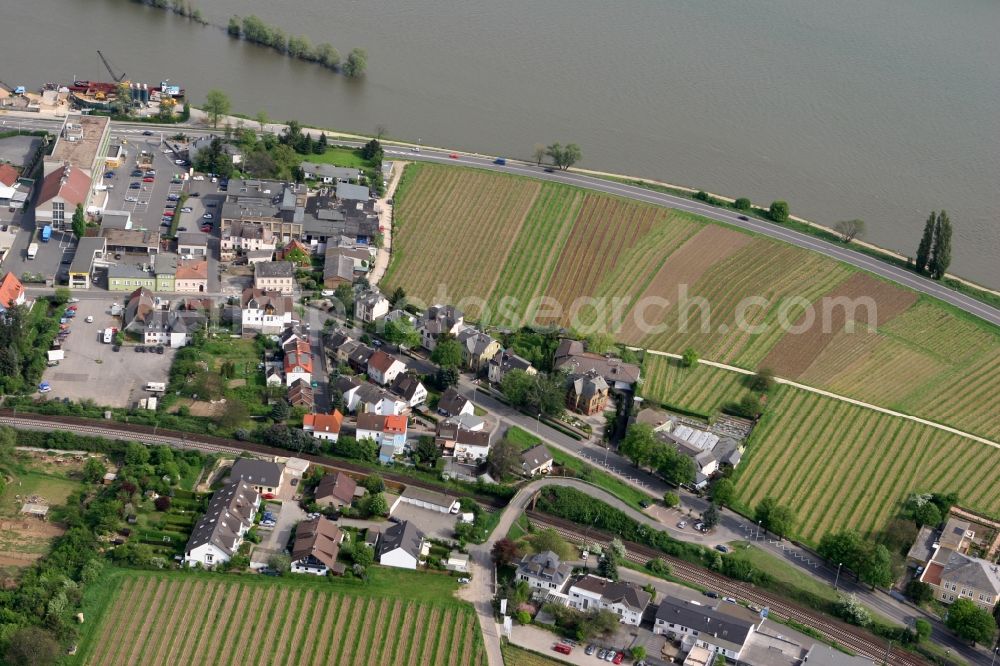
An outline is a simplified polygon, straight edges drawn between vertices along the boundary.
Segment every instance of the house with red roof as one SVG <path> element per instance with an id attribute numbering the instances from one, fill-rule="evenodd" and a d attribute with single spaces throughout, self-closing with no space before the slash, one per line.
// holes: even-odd
<path id="1" fill-rule="evenodd" d="M 91 179 L 87 173 L 78 167 L 63 166 L 48 174 L 43 180 L 35 210 L 36 221 L 51 224 L 54 229 L 64 230 L 70 228 L 73 215 L 77 205 L 82 205 L 85 210 L 89 202 Z"/>
<path id="2" fill-rule="evenodd" d="M 286 386 L 291 386 L 296 380 L 302 380 L 307 384 L 311 384 L 311 374 L 313 370 L 313 362 L 312 355 L 306 351 L 294 350 L 285 353 L 284 362 L 284 369 Z"/>
<path id="3" fill-rule="evenodd" d="M 314 438 L 336 442 L 338 438 L 343 424 L 343 415 L 340 411 L 335 409 L 332 414 L 319 414 L 313 413 L 304 415 L 303 420 L 303 431 L 311 433 Z"/>
<path id="4" fill-rule="evenodd" d="M 24 304 L 26 297 L 23 285 L 17 277 L 12 273 L 8 271 L 0 281 L 0 313 L 15 306 Z"/>
<path id="5" fill-rule="evenodd" d="M 368 361 L 368 376 L 374 382 L 383 386 L 391 384 L 401 373 L 405 372 L 407 365 L 393 356 L 379 349 L 372 354 Z"/>
<path id="6" fill-rule="evenodd" d="M 18 188 L 18 172 L 10 165 L 6 163 L 0 163 L 0 202 L 6 202 L 13 198 Z"/>
<path id="7" fill-rule="evenodd" d="M 356 433 L 356 439 L 372 439 L 381 447 L 388 445 L 392 446 L 396 455 L 402 454 L 405 448 L 407 432 L 407 417 L 403 415 L 381 415 L 370 413 L 358 414 Z"/>

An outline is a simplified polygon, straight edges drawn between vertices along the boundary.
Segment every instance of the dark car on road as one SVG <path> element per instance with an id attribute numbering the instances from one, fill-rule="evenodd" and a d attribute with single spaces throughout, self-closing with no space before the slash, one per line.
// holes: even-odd
<path id="1" fill-rule="evenodd" d="M 738 218 L 739 220 L 744 221 L 749 221 L 749 219 L 747 216 L 743 215 L 739 215 Z"/>
<path id="2" fill-rule="evenodd" d="M 152 136 L 153 134 L 153 132 L 149 130 L 146 130 L 141 133 L 145 136 Z"/>

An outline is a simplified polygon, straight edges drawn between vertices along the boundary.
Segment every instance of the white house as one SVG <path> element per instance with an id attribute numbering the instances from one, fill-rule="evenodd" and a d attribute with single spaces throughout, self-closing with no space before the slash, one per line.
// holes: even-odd
<path id="1" fill-rule="evenodd" d="M 462 395 L 453 387 L 449 387 L 441 396 L 438 402 L 437 410 L 440 414 L 450 417 L 456 417 L 460 415 L 466 414 L 470 415 L 474 414 L 474 406 L 471 400 Z"/>
<path id="2" fill-rule="evenodd" d="M 283 361 L 283 368 L 285 376 L 286 385 L 290 386 L 299 380 L 304 381 L 307 385 L 311 383 L 313 367 L 313 361 L 308 342 L 302 341 L 296 341 L 295 345 L 286 350 Z"/>
<path id="3" fill-rule="evenodd" d="M 415 327 L 420 334 L 422 346 L 432 352 L 437 344 L 437 340 L 443 335 L 447 334 L 456 335 L 465 328 L 463 313 L 450 305 L 435 305 L 427 309 L 426 313 L 416 321 Z"/>
<path id="4" fill-rule="evenodd" d="M 387 315 L 390 309 L 390 303 L 388 299 L 383 296 L 381 292 L 376 289 L 370 289 L 361 292 L 356 295 L 354 300 L 355 314 L 355 318 L 365 323 L 371 323 L 378 319 Z"/>
<path id="5" fill-rule="evenodd" d="M 637 586 L 622 582 L 618 582 L 592 575 L 586 575 L 574 582 L 567 591 L 568 602 L 571 607 L 584 611 L 596 609 L 612 611 L 619 616 L 619 621 L 623 624 L 638 626 L 641 622 L 644 610 L 651 600 L 651 595 Z"/>
<path id="6" fill-rule="evenodd" d="M 314 438 L 323 440 L 336 442 L 339 436 L 343 421 L 343 415 L 339 410 L 335 410 L 330 414 L 306 414 L 303 418 L 303 431 L 310 433 Z"/>
<path id="7" fill-rule="evenodd" d="M 260 504 L 260 495 L 248 482 L 237 480 L 216 492 L 212 497 L 206 512 L 195 525 L 185 549 L 184 561 L 189 566 L 200 564 L 208 569 L 228 561 L 237 553 L 247 531 L 252 527 L 254 515 Z"/>
<path id="8" fill-rule="evenodd" d="M 414 374 L 400 374 L 395 378 L 390 389 L 392 393 L 401 398 L 405 401 L 408 407 L 412 408 L 425 402 L 428 394 L 426 389 L 420 380 Z"/>
<path id="9" fill-rule="evenodd" d="M 382 533 L 378 556 L 379 563 L 383 565 L 415 570 L 425 549 L 425 535 L 414 525 L 406 520 L 391 526 Z"/>
<path id="10" fill-rule="evenodd" d="M 335 383 L 335 388 L 341 392 L 346 409 L 350 412 L 359 414 L 368 413 L 380 415 L 400 415 L 407 411 L 407 403 L 402 399 L 391 395 L 368 382 L 361 382 L 351 377 L 341 376 Z"/>
<path id="11" fill-rule="evenodd" d="M 392 445 L 396 456 L 403 453 L 406 444 L 407 426 L 407 417 L 400 415 L 381 415 L 370 413 L 358 414 L 356 432 L 356 439 L 371 439 L 381 446 Z"/>
<path id="12" fill-rule="evenodd" d="M 553 458 L 547 447 L 542 443 L 521 454 L 522 472 L 528 476 L 534 476 L 537 474 L 547 474 L 551 472 L 553 465 Z"/>
<path id="13" fill-rule="evenodd" d="M 711 607 L 684 601 L 668 596 L 661 601 L 655 616 L 654 633 L 666 635 L 675 640 L 690 636 L 696 645 L 712 652 L 722 654 L 728 659 L 734 661 L 740 659 L 747 641 L 756 630 L 756 625 L 752 622 L 721 612 Z"/>
<path id="14" fill-rule="evenodd" d="M 406 370 L 406 364 L 393 356 L 379 349 L 373 353 L 368 362 L 368 377 L 374 382 L 384 386 L 391 384 L 397 377 Z"/>
<path id="15" fill-rule="evenodd" d="M 524 556 L 519 564 L 515 574 L 515 580 L 519 582 L 526 582 L 531 590 L 533 596 L 544 598 L 550 592 L 562 592 L 572 572 L 572 564 L 561 562 L 559 556 L 550 550 Z"/>
<path id="16" fill-rule="evenodd" d="M 247 288 L 241 294 L 241 324 L 244 332 L 257 331 L 266 334 L 277 334 L 293 324 L 293 302 L 291 297 L 275 291 L 266 292 L 252 288 Z"/>

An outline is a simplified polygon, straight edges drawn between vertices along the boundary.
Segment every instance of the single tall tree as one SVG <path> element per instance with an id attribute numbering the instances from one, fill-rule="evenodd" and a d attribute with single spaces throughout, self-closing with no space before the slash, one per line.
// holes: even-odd
<path id="1" fill-rule="evenodd" d="M 533 156 L 536 161 L 536 165 L 540 165 L 542 160 L 546 157 L 547 153 L 546 147 L 542 144 L 535 144 L 533 152 Z"/>
<path id="2" fill-rule="evenodd" d="M 940 280 L 945 276 L 951 261 L 951 248 L 952 226 L 949 218 L 946 212 L 942 210 L 938 215 L 934 238 L 934 243 L 929 264 L 929 271 L 932 278 Z"/>
<path id="3" fill-rule="evenodd" d="M 918 272 L 922 273 L 926 273 L 929 265 L 931 254 L 933 248 L 937 221 L 936 212 L 932 211 L 926 221 L 922 236 L 917 250 L 915 267 Z"/>
<path id="4" fill-rule="evenodd" d="M 85 234 L 86 226 L 86 221 L 84 211 L 82 204 L 77 204 L 76 208 L 72 217 L 72 229 L 74 234 L 77 238 L 81 238 Z"/>
<path id="5" fill-rule="evenodd" d="M 204 110 L 212 124 L 214 129 L 218 127 L 219 120 L 225 116 L 230 112 L 231 105 L 228 97 L 222 90 L 216 89 L 211 89 L 206 95 L 206 100 L 204 106 Z"/>

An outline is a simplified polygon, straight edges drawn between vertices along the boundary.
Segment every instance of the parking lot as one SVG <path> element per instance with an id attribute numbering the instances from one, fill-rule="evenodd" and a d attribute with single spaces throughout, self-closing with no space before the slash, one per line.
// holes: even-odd
<path id="1" fill-rule="evenodd" d="M 411 522 L 421 530 L 430 538 L 455 540 L 455 527 L 459 516 L 455 514 L 443 513 L 419 507 L 408 503 L 400 502 L 396 509 L 392 512 L 392 519 Z"/>
<path id="2" fill-rule="evenodd" d="M 116 407 L 133 406 L 138 399 L 152 395 L 143 390 L 148 382 L 167 382 L 169 370 L 175 350 L 166 347 L 163 353 L 137 353 L 134 345 L 125 345 L 117 352 L 113 351 L 113 345 L 101 342 L 101 331 L 108 327 L 121 327 L 120 318 L 109 315 L 112 298 L 105 300 L 82 299 L 77 304 L 77 315 L 69 321 L 70 334 L 64 339 L 63 346 L 65 357 L 57 366 L 47 368 L 42 378 L 50 384 L 52 390 L 46 395 L 51 399 L 67 398 L 74 401 L 90 399 L 101 405 Z M 94 317 L 92 323 L 85 322 L 88 316 Z"/>
<path id="3" fill-rule="evenodd" d="M 161 222 L 169 194 L 179 194 L 184 186 L 180 176 L 187 168 L 174 162 L 180 157 L 162 143 L 159 133 L 148 136 L 129 137 L 125 146 L 128 157 L 120 167 L 105 171 L 115 175 L 110 178 L 104 177 L 103 183 L 110 188 L 107 209 L 128 211 L 132 214 L 133 228 L 167 230 Z M 144 182 L 146 169 L 155 171 L 152 182 Z M 143 175 L 133 176 L 141 170 Z M 143 166 L 139 166 L 141 159 Z"/>

